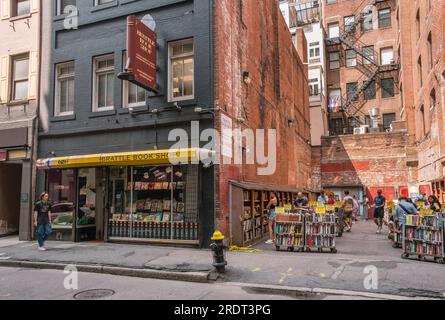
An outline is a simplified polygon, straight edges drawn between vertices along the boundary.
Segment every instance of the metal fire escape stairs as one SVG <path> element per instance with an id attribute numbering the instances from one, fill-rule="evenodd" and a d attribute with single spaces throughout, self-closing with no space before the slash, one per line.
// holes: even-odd
<path id="1" fill-rule="evenodd" d="M 364 0 L 355 12 L 354 17 L 354 22 L 345 26 L 338 39 L 331 39 L 327 41 L 327 45 L 339 45 L 343 44 L 346 48 L 352 50 L 358 55 L 362 57 L 361 63 L 357 58 L 355 67 L 363 74 L 361 78 L 357 80 L 358 87 L 354 94 L 348 96 L 347 92 L 342 95 L 342 110 L 346 119 L 354 119 L 356 124 L 363 124 L 363 120 L 367 114 L 361 110 L 367 102 L 365 92 L 372 83 L 375 82 L 376 90 L 380 87 L 380 82 L 384 77 L 385 73 L 394 71 L 399 69 L 398 64 L 394 64 L 382 66 L 377 61 L 378 53 L 374 51 L 369 51 L 370 46 L 358 40 L 364 32 L 360 26 L 365 21 L 364 10 L 368 5 L 378 5 L 392 0 L 375 1 L 377 0 Z M 358 31 L 360 28 L 360 34 Z"/>

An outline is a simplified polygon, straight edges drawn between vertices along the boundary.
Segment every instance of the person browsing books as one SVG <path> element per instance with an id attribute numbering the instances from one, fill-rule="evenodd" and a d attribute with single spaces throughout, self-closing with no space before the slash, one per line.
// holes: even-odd
<path id="1" fill-rule="evenodd" d="M 395 219 L 394 223 L 395 223 L 399 231 L 402 224 L 405 215 L 414 215 L 418 214 L 417 208 L 411 203 L 407 201 L 409 200 L 404 196 L 400 196 L 402 197 L 399 197 L 399 203 L 396 207 L 395 212 Z"/>
<path id="2" fill-rule="evenodd" d="M 309 202 L 307 198 L 304 196 L 302 192 L 298 192 L 297 197 L 294 201 L 294 205 L 298 208 L 308 208 L 309 206 L 308 207 Z"/>
<path id="3" fill-rule="evenodd" d="M 428 197 L 428 208 L 434 212 L 441 212 L 441 205 L 437 197 L 433 195 L 432 195 Z"/>

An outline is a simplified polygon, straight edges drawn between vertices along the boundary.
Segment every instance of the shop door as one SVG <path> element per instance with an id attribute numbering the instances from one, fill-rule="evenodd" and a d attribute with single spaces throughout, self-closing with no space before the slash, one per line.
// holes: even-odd
<path id="1" fill-rule="evenodd" d="M 83 168 L 78 170 L 77 185 L 77 204 L 75 212 L 75 240 L 76 242 L 92 240 L 96 240 L 96 203 L 97 199 L 96 180 L 96 169 L 92 168 Z"/>
<path id="2" fill-rule="evenodd" d="M 125 219 L 125 198 L 126 194 L 125 189 L 128 168 L 121 168 L 117 167 L 115 168 L 110 168 L 108 187 L 108 202 L 107 206 L 108 220 L 108 238 L 117 237 L 129 237 L 131 227 L 128 219 Z"/>

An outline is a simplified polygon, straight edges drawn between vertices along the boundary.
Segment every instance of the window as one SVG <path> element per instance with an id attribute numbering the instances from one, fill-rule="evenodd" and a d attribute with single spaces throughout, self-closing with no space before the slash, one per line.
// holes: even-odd
<path id="1" fill-rule="evenodd" d="M 389 130 L 392 123 L 393 122 L 396 120 L 396 114 L 394 113 L 386 113 L 388 114 L 383 114 L 383 127 L 385 131 Z"/>
<path id="2" fill-rule="evenodd" d="M 70 6 L 76 6 L 76 0 L 57 0 L 57 15 L 61 15 L 65 13 L 64 12 L 65 7 Z"/>
<path id="3" fill-rule="evenodd" d="M 24 55 L 16 56 L 12 58 L 12 83 L 11 100 L 14 101 L 20 100 L 24 100 L 28 98 L 28 87 L 29 65 L 29 54 Z"/>
<path id="4" fill-rule="evenodd" d="M 370 126 L 368 127 L 372 127 L 371 118 L 369 115 L 365 115 L 365 125 Z"/>
<path id="5" fill-rule="evenodd" d="M 362 18 L 361 27 L 363 32 L 365 32 L 373 29 L 372 12 L 371 10 L 367 11 L 362 13 Z"/>
<path id="6" fill-rule="evenodd" d="M 338 2 L 335 0 L 326 0 L 326 3 L 329 4 L 334 4 Z"/>
<path id="7" fill-rule="evenodd" d="M 375 61 L 374 52 L 374 46 L 365 46 L 367 47 L 363 47 L 363 62 L 365 65 L 373 63 Z"/>
<path id="8" fill-rule="evenodd" d="M 329 54 L 330 64 L 330 68 L 331 70 L 338 69 L 340 68 L 340 64 L 339 53 L 338 51 L 336 52 L 332 52 Z"/>
<path id="9" fill-rule="evenodd" d="M 310 54 L 310 58 L 317 57 L 321 56 L 320 55 L 320 48 L 318 47 L 314 47 L 316 48 L 312 48 L 308 51 L 311 51 L 309 52 Z"/>
<path id="10" fill-rule="evenodd" d="M 95 0 L 95 6 L 101 5 L 115 1 L 116 0 Z"/>
<path id="11" fill-rule="evenodd" d="M 169 71 L 170 79 L 169 83 L 170 89 L 170 100 L 173 101 L 193 99 L 194 95 L 194 51 L 193 38 L 181 41 L 175 42 L 169 44 Z"/>
<path id="12" fill-rule="evenodd" d="M 337 135 L 343 135 L 343 120 L 340 118 L 336 118 L 338 119 L 331 119 L 330 124 L 331 129 L 330 130 L 332 135 L 336 136 Z"/>
<path id="13" fill-rule="evenodd" d="M 429 70 L 431 71 L 433 67 L 433 53 L 432 38 L 432 34 L 430 33 L 428 37 L 428 47 L 429 65 Z"/>
<path id="14" fill-rule="evenodd" d="M 93 87 L 94 96 L 93 111 L 99 111 L 112 110 L 114 107 L 114 81 L 115 77 L 114 72 L 114 55 L 109 55 L 105 56 L 98 57 L 94 59 L 94 89 Z"/>
<path id="15" fill-rule="evenodd" d="M 373 81 L 370 81 L 368 86 L 366 87 L 364 91 L 365 99 L 367 100 L 371 100 L 376 98 L 376 85 L 375 80 L 371 80 Z M 365 83 L 364 84 L 365 86 Z"/>
<path id="16" fill-rule="evenodd" d="M 30 0 L 13 0 L 12 3 L 12 17 L 26 15 L 30 14 Z"/>
<path id="17" fill-rule="evenodd" d="M 386 78 L 388 79 L 383 79 L 381 80 L 382 98 L 385 98 L 394 97 L 394 82 L 393 78 Z"/>
<path id="18" fill-rule="evenodd" d="M 344 30 L 349 33 L 354 31 L 355 20 L 355 16 L 346 16 L 348 17 L 344 17 Z"/>
<path id="19" fill-rule="evenodd" d="M 331 39 L 340 37 L 339 36 L 339 24 L 337 23 L 330 23 L 332 24 L 328 24 L 328 30 L 329 38 Z"/>
<path id="20" fill-rule="evenodd" d="M 123 81 L 123 108 L 133 107 L 144 106 L 146 97 L 146 90 L 143 88 L 132 83 L 128 81 Z M 123 54 L 123 68 L 125 68 L 127 58 L 126 57 L 126 51 Z"/>
<path id="21" fill-rule="evenodd" d="M 434 109 L 434 108 L 436 104 L 436 96 L 435 89 L 433 89 L 430 94 L 430 110 Z"/>
<path id="22" fill-rule="evenodd" d="M 347 93 L 347 97 L 348 101 L 357 101 L 358 99 L 358 83 L 356 82 L 352 82 L 354 83 L 347 83 L 346 85 Z"/>
<path id="23" fill-rule="evenodd" d="M 384 8 L 386 9 L 379 10 L 378 13 L 379 24 L 379 28 L 383 28 L 390 27 L 391 25 L 391 9 L 389 8 Z"/>
<path id="24" fill-rule="evenodd" d="M 56 66 L 56 79 L 55 86 L 56 84 L 55 93 L 55 115 L 60 116 L 73 114 L 74 108 L 74 87 L 75 77 L 74 62 L 68 62 Z"/>
<path id="25" fill-rule="evenodd" d="M 423 78 L 422 62 L 421 56 L 419 56 L 418 61 L 418 72 L 419 84 L 421 88 L 423 85 L 423 80 L 422 76 Z"/>
<path id="26" fill-rule="evenodd" d="M 353 50 L 347 50 L 345 51 L 346 55 L 346 67 L 355 67 L 357 64 L 357 58 L 356 60 L 357 55 L 355 51 Z"/>
<path id="27" fill-rule="evenodd" d="M 309 84 L 309 92 L 311 96 L 318 96 L 319 94 L 319 84 L 317 83 L 313 83 Z"/>
<path id="28" fill-rule="evenodd" d="M 341 91 L 340 89 L 333 89 L 329 91 L 328 110 L 330 112 L 339 112 L 342 106 L 342 102 Z"/>
<path id="29" fill-rule="evenodd" d="M 391 48 L 382 48 L 380 51 L 380 57 L 381 65 L 389 65 L 393 63 L 394 61 L 393 52 L 393 48 L 389 47 Z"/>

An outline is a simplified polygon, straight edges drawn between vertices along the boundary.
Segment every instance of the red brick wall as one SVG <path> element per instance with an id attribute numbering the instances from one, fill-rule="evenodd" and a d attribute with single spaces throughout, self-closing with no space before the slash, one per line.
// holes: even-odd
<path id="1" fill-rule="evenodd" d="M 336 187 L 341 187 L 362 186 L 370 190 L 376 190 L 379 188 L 391 188 L 395 190 L 401 187 L 407 187 L 409 182 L 416 181 L 415 169 L 409 168 L 406 164 L 406 152 L 408 137 L 406 133 L 401 132 L 397 133 L 380 133 L 361 135 L 354 135 L 334 137 L 326 137 L 322 138 L 321 156 L 321 179 L 323 188 Z"/>
<path id="2" fill-rule="evenodd" d="M 215 44 L 215 102 L 222 110 L 216 114 L 216 128 L 220 129 L 220 112 L 231 118 L 235 127 L 243 129 L 271 128 L 277 130 L 277 163 L 275 175 L 269 176 L 261 176 L 257 174 L 257 165 L 216 165 L 217 193 L 217 228 L 227 235 L 228 226 L 229 180 L 250 181 L 289 186 L 296 188 L 308 188 L 311 174 L 311 150 L 306 141 L 310 141 L 309 108 L 307 82 L 307 67 L 303 65 L 292 43 L 291 36 L 279 9 L 278 2 L 274 0 L 262 1 L 236 1 L 223 0 L 215 2 L 215 26 L 214 30 Z M 246 84 L 243 80 L 243 71 L 250 72 L 251 84 Z M 237 118 L 245 118 L 244 122 L 239 122 Z M 289 119 L 294 122 L 289 125 Z"/>

